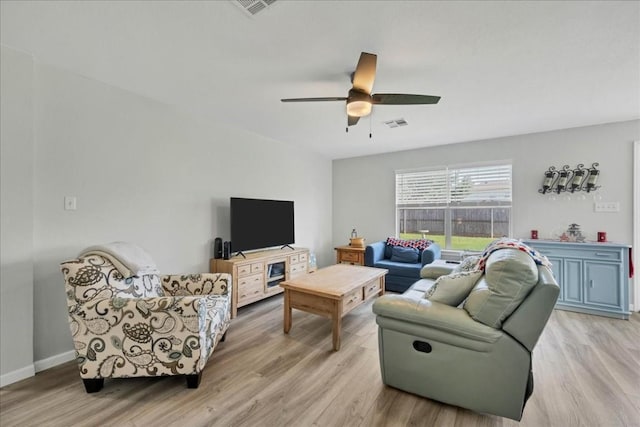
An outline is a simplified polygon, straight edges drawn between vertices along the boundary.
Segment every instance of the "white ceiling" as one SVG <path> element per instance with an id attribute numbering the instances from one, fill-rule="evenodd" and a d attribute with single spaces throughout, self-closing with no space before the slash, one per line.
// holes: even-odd
<path id="1" fill-rule="evenodd" d="M 125 1 L 42 1 L 1 1 L 1 44 L 32 53 L 39 62 L 49 64 L 170 104 L 189 113 L 312 150 L 334 159 L 474 140 L 640 118 L 640 1 L 561 2 L 424 1 L 280 1 L 251 18 L 230 1 Z M 411 93 L 443 96 L 438 105 L 410 106 L 374 106 L 373 114 L 345 133 L 346 117 L 344 102 L 281 103 L 280 98 L 346 96 L 352 72 L 362 51 L 378 54 L 377 75 L 373 92 Z M 391 129 L 382 122 L 403 117 L 410 125 Z"/>

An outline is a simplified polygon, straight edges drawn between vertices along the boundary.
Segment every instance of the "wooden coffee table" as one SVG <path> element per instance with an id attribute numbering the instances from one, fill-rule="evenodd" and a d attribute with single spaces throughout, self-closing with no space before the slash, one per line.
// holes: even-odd
<path id="1" fill-rule="evenodd" d="M 279 283 L 284 289 L 284 333 L 288 333 L 292 325 L 292 308 L 331 318 L 332 322 L 333 349 L 337 351 L 340 347 L 340 334 L 342 317 L 365 301 L 376 296 L 384 294 L 385 276 L 389 270 L 370 267 L 342 264 L 337 264 Z"/>

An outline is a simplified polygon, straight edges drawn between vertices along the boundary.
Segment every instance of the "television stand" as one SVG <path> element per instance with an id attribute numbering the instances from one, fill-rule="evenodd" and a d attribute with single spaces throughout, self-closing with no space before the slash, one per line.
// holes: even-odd
<path id="1" fill-rule="evenodd" d="M 253 252 L 249 252 L 241 257 L 235 256 L 227 260 L 221 258 L 210 260 L 210 271 L 214 273 L 229 273 L 232 277 L 231 287 L 232 291 L 232 317 L 235 318 L 237 314 L 237 308 L 250 304 L 283 292 L 283 288 L 278 286 L 280 282 L 308 273 L 309 249 L 288 247 L 292 249 L 285 252 L 278 248 Z"/>

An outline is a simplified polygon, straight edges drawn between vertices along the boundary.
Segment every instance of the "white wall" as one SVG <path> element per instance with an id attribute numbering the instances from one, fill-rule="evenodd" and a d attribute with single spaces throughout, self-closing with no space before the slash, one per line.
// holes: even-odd
<path id="1" fill-rule="evenodd" d="M 23 218 L 29 248 L 9 255 L 18 263 L 33 263 L 33 281 L 26 275 L 21 284 L 34 295 L 25 297 L 34 310 L 23 322 L 10 324 L 5 335 L 5 312 L 3 307 L 3 341 L 0 358 L 3 362 L 2 375 L 8 374 L 3 363 L 14 350 L 4 342 L 27 337 L 30 346 L 32 333 L 36 370 L 54 365 L 69 358 L 73 347 L 67 322 L 65 293 L 59 266 L 61 261 L 74 257 L 86 246 L 118 240 L 134 241 L 149 251 L 163 273 L 207 272 L 213 239 L 218 236 L 229 239 L 229 196 L 240 196 L 294 200 L 296 212 L 296 245 L 310 248 L 317 255 L 320 266 L 332 262 L 331 231 L 331 161 L 297 148 L 205 120 L 191 117 L 156 101 L 36 62 L 33 81 L 35 100 L 34 128 L 35 156 L 24 157 L 29 168 L 23 174 L 8 168 L 6 181 L 13 181 L 27 202 L 19 211 Z M 4 74 L 5 61 L 10 64 L 17 61 L 3 49 L 3 124 L 5 77 L 9 86 L 29 77 Z M 3 302 L 15 300 L 17 291 L 12 287 L 5 292 L 5 228 L 3 211 Z M 77 197 L 77 211 L 64 211 L 62 199 L 68 195 Z M 22 188 L 23 175 L 33 173 L 34 191 L 31 199 L 31 182 Z M 5 167 L 3 130 L 3 210 L 5 204 Z"/>
<path id="2" fill-rule="evenodd" d="M 588 239 L 595 240 L 597 231 L 606 231 L 609 240 L 627 244 L 633 244 L 633 199 L 632 195 L 633 165 L 633 141 L 640 138 L 640 120 L 479 141 L 333 161 L 333 244 L 346 243 L 353 226 L 370 242 L 395 235 L 395 170 L 499 160 L 511 160 L 513 165 L 513 236 L 529 238 L 530 229 L 539 229 L 540 238 L 551 238 L 562 232 L 573 222 L 578 223 Z M 568 163 L 573 169 L 579 162 L 589 166 L 594 162 L 600 162 L 602 189 L 598 191 L 603 201 L 620 202 L 620 213 L 594 213 L 593 198 L 551 201 L 537 191 L 541 186 L 544 171 L 553 165 L 559 167 Z"/>
<path id="3" fill-rule="evenodd" d="M 0 311 L 0 386 L 28 376 L 33 375 L 33 190 L 33 153 L 34 149 L 33 134 L 33 59 L 27 55 L 1 46 L 0 101 L 1 190 L 0 211 L 1 228 Z"/>

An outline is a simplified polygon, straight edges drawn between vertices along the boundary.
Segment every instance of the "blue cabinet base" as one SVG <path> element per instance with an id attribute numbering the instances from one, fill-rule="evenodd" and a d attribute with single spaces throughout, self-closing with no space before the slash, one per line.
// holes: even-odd
<path id="1" fill-rule="evenodd" d="M 630 314 L 629 309 L 629 246 L 611 243 L 578 243 L 536 240 L 525 240 L 524 243 L 537 250 L 551 261 L 553 273 L 561 289 L 556 308 L 566 310 L 621 319 L 628 319 Z"/>

